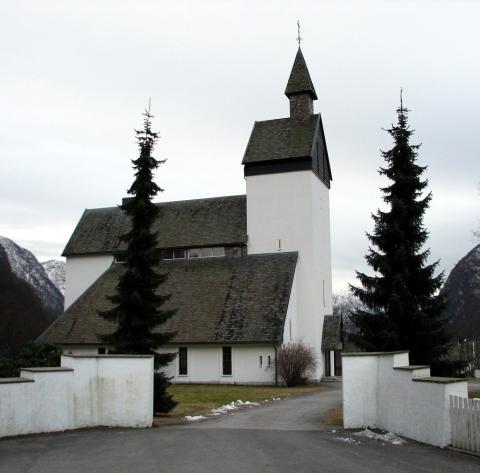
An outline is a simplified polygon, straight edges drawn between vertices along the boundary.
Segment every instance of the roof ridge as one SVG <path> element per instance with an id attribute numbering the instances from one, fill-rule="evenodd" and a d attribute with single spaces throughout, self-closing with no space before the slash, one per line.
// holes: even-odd
<path id="1" fill-rule="evenodd" d="M 282 120 L 289 121 L 293 119 L 290 117 L 283 117 L 281 118 L 271 119 L 265 120 L 261 120 L 255 121 L 255 124 L 259 123 L 263 123 L 279 121 L 284 121 Z M 320 115 L 320 113 L 315 113 L 310 116 L 312 117 L 316 117 Z M 297 124 L 297 122 L 294 123 Z"/>
<path id="2" fill-rule="evenodd" d="M 185 199 L 172 201 L 160 202 L 154 202 L 155 205 L 163 205 L 180 203 L 185 202 L 205 201 L 210 200 L 217 200 L 231 198 L 246 197 L 246 194 L 234 194 L 236 195 L 218 196 L 214 197 L 210 197 L 191 199 Z M 90 211 L 96 211 L 105 210 L 118 209 L 122 206 L 119 205 L 115 206 L 104 207 L 90 208 L 86 208 L 83 212 Z"/>

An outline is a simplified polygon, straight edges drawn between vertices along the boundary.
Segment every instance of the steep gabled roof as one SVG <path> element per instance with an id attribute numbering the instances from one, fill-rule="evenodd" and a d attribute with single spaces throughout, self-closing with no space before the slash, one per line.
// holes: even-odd
<path id="1" fill-rule="evenodd" d="M 157 204 L 160 210 L 156 221 L 153 226 L 153 230 L 158 232 L 157 242 L 158 248 L 187 247 L 223 245 L 245 243 L 247 239 L 246 222 L 246 195 L 241 195 L 223 197 L 191 200 L 161 203 Z M 67 256 L 87 254 L 110 253 L 125 250 L 126 244 L 120 241 L 120 237 L 130 229 L 130 220 L 118 206 L 108 208 L 86 209 L 63 252 L 63 256 Z"/>
<path id="2" fill-rule="evenodd" d="M 160 287 L 163 294 L 173 294 L 164 308 L 175 308 L 179 311 L 161 327 L 161 331 L 178 332 L 171 343 L 281 343 L 297 258 L 297 253 L 256 254 L 237 258 L 231 257 L 162 261 L 156 271 L 169 273 L 168 281 Z M 111 307 L 105 296 L 113 294 L 119 277 L 125 269 L 122 264 L 114 264 L 68 308 L 63 316 L 54 323 L 39 339 L 43 342 L 63 344 L 101 344 L 99 336 L 113 331 L 115 325 L 98 316 L 98 310 L 105 310 Z"/>
<path id="3" fill-rule="evenodd" d="M 305 157 L 312 157 L 313 144 L 315 141 L 320 115 L 316 114 L 311 116 L 310 120 L 304 123 L 300 123 L 290 118 L 286 118 L 255 122 L 243 159 L 242 164 L 292 158 Z"/>
<path id="4" fill-rule="evenodd" d="M 303 93 L 309 93 L 313 99 L 317 101 L 317 96 L 313 84 L 304 58 L 301 50 L 299 46 L 294 62 L 290 76 L 286 87 L 285 94 L 289 97 L 294 94 Z"/>

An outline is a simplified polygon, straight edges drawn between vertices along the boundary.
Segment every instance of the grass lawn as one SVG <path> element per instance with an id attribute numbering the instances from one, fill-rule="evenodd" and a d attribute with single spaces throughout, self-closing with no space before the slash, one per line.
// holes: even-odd
<path id="1" fill-rule="evenodd" d="M 472 391 L 468 393 L 468 397 L 471 398 L 480 398 L 480 391 Z"/>
<path id="2" fill-rule="evenodd" d="M 325 425 L 333 427 L 342 427 L 343 425 L 343 408 L 341 407 L 337 407 L 327 413 L 322 419 L 322 423 Z"/>
<path id="3" fill-rule="evenodd" d="M 155 418 L 154 425 L 174 422 L 178 422 L 185 416 L 207 414 L 212 409 L 237 400 L 256 402 L 264 402 L 273 398 L 284 398 L 325 389 L 320 386 L 304 386 L 288 388 L 286 387 L 262 386 L 224 385 L 204 385 L 186 384 L 184 385 L 173 385 L 168 388 L 169 392 L 178 403 L 174 410 L 167 414 Z"/>

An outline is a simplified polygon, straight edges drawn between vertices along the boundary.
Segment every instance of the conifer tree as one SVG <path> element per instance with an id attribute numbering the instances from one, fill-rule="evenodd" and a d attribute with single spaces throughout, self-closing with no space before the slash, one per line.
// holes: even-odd
<path id="1" fill-rule="evenodd" d="M 106 297 L 114 304 L 110 310 L 100 312 L 100 316 L 117 324 L 114 332 L 103 337 L 103 341 L 112 348 L 112 352 L 124 354 L 154 354 L 155 369 L 158 370 L 174 359 L 175 354 L 158 354 L 155 350 L 171 340 L 175 333 L 163 333 L 157 329 L 175 314 L 175 310 L 166 310 L 161 308 L 171 295 L 158 293 L 158 288 L 168 279 L 168 274 L 159 274 L 156 269 L 159 259 L 156 243 L 157 232 L 152 231 L 152 226 L 158 213 L 158 207 L 151 201 L 158 193 L 163 191 L 153 180 L 153 172 L 166 160 L 157 160 L 151 155 L 158 138 L 158 133 L 152 131 L 150 109 L 144 112 L 144 123 L 143 130 L 135 130 L 140 153 L 139 157 L 132 161 L 135 178 L 128 192 L 132 197 L 125 199 L 121 208 L 131 220 L 131 229 L 120 238 L 127 243 L 125 259 L 125 270 L 119 278 L 115 294 Z M 160 370 L 155 375 L 155 412 L 168 412 L 176 404 L 165 391 L 169 380 Z"/>
<path id="2" fill-rule="evenodd" d="M 381 154 L 388 165 L 378 171 L 392 182 L 381 190 L 388 209 L 371 215 L 374 221 L 373 234 L 366 234 L 371 244 L 365 259 L 376 274 L 372 276 L 356 271 L 361 287 L 350 286 L 353 293 L 364 304 L 365 308 L 354 311 L 352 317 L 358 332 L 353 336 L 354 342 L 362 348 L 373 351 L 409 350 L 411 363 L 435 363 L 448 351 L 449 339 L 446 330 L 446 321 L 442 314 L 445 304 L 444 296 L 437 294 L 443 282 L 443 273 L 435 275 L 439 261 L 427 265 L 430 250 L 423 248 L 429 234 L 423 224 L 423 217 L 432 197 L 431 193 L 422 196 L 428 181 L 420 179 L 426 168 L 416 164 L 418 146 L 409 143 L 413 132 L 408 125 L 407 112 L 401 100 L 400 106 L 397 110 L 398 123 L 387 130 L 394 142 L 393 148 Z"/>

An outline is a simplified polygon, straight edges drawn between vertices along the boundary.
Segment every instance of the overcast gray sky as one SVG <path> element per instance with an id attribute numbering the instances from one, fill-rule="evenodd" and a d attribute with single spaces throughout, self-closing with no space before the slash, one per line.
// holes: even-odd
<path id="1" fill-rule="evenodd" d="M 343 289 L 354 277 L 353 269 L 366 270 L 363 257 L 367 248 L 365 233 L 373 228 L 370 216 L 382 203 L 378 187 L 386 183 L 376 172 L 382 163 L 378 149 L 391 147 L 389 136 L 383 131 L 394 119 L 402 85 L 416 142 L 423 142 L 418 162 L 429 167 L 426 173 L 434 198 L 425 220 L 431 234 L 429 242 L 433 256 L 447 272 L 476 242 L 471 232 L 479 226 L 480 202 L 477 185 L 480 180 L 480 165 L 478 139 L 480 91 L 479 29 L 480 3 L 448 1 L 352 1 L 278 2 L 256 1 L 188 2 L 0 1 L 0 233 L 34 252 L 40 260 L 60 257 L 61 252 L 84 208 L 118 205 L 133 177 L 129 160 L 136 157 L 133 129 L 141 126 L 141 113 L 151 95 L 155 127 L 162 134 L 155 156 L 169 160 L 157 173 L 157 182 L 165 189 L 161 201 L 245 193 L 241 159 L 254 121 L 288 116 L 288 100 L 283 94 L 296 51 L 296 20 L 302 22 L 302 48 L 319 98 L 315 108 L 322 113 L 334 178 L 331 191 L 331 215 L 334 288 Z"/>

